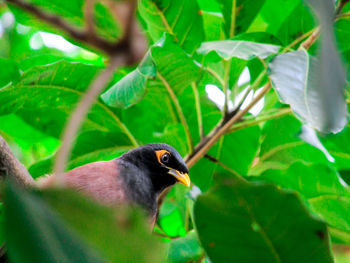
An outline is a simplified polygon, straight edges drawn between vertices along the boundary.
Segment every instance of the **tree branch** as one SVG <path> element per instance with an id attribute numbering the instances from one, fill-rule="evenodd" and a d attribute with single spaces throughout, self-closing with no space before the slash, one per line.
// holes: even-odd
<path id="1" fill-rule="evenodd" d="M 62 30 L 66 33 L 71 37 L 77 41 L 82 42 L 107 53 L 112 55 L 116 53 L 127 52 L 127 48 L 129 47 L 125 42 L 125 37 L 120 41 L 116 43 L 112 43 L 108 41 L 89 31 L 81 31 L 69 24 L 64 20 L 58 16 L 46 13 L 42 10 L 34 5 L 30 3 L 19 0 L 4 0 L 8 3 L 14 4 L 16 6 L 30 13 L 35 16 L 39 19 L 44 21 Z M 134 5 L 135 0 L 132 4 Z"/>
<path id="2" fill-rule="evenodd" d="M 9 175 L 13 178 L 14 178 L 17 183 L 23 186 L 30 186 L 34 185 L 35 181 L 34 180 L 28 172 L 24 165 L 18 161 L 18 160 L 13 154 L 10 149 L 10 148 L 2 136 L 0 134 L 0 176 L 5 178 L 8 174 Z"/>
<path id="3" fill-rule="evenodd" d="M 260 101 L 271 88 L 271 84 L 269 81 L 264 87 L 258 95 L 251 101 L 247 107 L 242 110 L 238 112 L 230 119 L 226 122 L 216 128 L 198 144 L 195 148 L 193 153 L 186 158 L 186 163 L 189 168 L 193 166 L 198 160 L 205 156 L 209 149 L 217 142 L 219 138 L 223 135 L 230 129 L 232 125 L 240 120 L 258 101 Z"/>

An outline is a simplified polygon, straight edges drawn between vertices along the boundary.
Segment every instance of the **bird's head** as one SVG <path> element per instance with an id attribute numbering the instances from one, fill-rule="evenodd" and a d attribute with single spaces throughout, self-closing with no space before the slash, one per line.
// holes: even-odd
<path id="1" fill-rule="evenodd" d="M 184 161 L 179 153 L 172 147 L 166 144 L 160 143 L 154 143 L 139 147 L 125 154 L 124 158 L 126 158 L 137 166 L 141 168 L 147 169 L 153 183 L 155 185 L 160 186 L 156 188 L 161 188 L 169 186 L 174 184 L 178 182 L 185 185 L 189 187 L 190 185 L 190 179 L 188 175 L 188 169 Z"/>

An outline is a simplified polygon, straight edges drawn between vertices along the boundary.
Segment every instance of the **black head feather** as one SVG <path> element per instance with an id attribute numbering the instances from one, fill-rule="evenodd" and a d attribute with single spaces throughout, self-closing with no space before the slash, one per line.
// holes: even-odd
<path id="1" fill-rule="evenodd" d="M 188 173 L 188 169 L 180 154 L 172 147 L 166 144 L 160 143 L 155 143 L 142 146 L 131 150 L 123 155 L 118 160 L 119 165 L 121 168 L 121 174 L 126 184 L 127 191 L 135 202 L 147 207 L 151 203 L 151 200 L 156 199 L 161 192 L 168 187 L 176 183 L 177 179 L 169 173 L 169 168 L 174 169 L 182 173 Z M 169 153 L 169 158 L 165 164 L 159 161 L 156 152 L 163 150 Z"/>

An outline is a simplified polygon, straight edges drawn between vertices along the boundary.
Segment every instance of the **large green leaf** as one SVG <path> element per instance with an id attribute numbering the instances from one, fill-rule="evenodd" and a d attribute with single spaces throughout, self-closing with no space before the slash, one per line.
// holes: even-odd
<path id="1" fill-rule="evenodd" d="M 199 238 L 212 263 L 221 262 L 312 262 L 333 262 L 330 250 L 327 229 L 325 224 L 317 220 L 309 214 L 299 199 L 295 194 L 279 190 L 275 186 L 255 184 L 238 181 L 226 181 L 224 185 L 218 187 L 208 193 L 198 197 L 194 209 L 195 223 Z"/>
<path id="2" fill-rule="evenodd" d="M 5 219 L 6 243 L 10 260 L 15 263 L 44 262 L 100 262 L 106 262 L 97 251 L 90 246 L 69 229 L 64 223 L 43 200 L 11 183 L 7 188 L 5 202 Z"/>
<path id="3" fill-rule="evenodd" d="M 320 59 L 313 58 L 304 51 L 295 51 L 277 56 L 270 64 L 271 74 L 270 76 L 275 88 L 283 102 L 289 104 L 298 117 L 309 125 L 318 130 L 327 133 L 331 132 L 336 133 L 343 129 L 347 121 L 347 107 L 345 101 L 344 94 L 345 80 L 341 64 L 337 55 L 330 53 L 329 55 L 325 52 Z"/>
<path id="4" fill-rule="evenodd" d="M 158 41 L 162 36 L 164 32 L 166 32 L 174 36 L 175 41 L 187 51 L 187 52 L 192 53 L 199 44 L 204 39 L 203 22 L 199 12 L 197 1 L 177 0 L 179 1 L 165 0 L 143 0 L 139 2 L 138 7 L 140 14 L 146 25 L 146 29 L 151 38 L 154 42 Z"/>
<path id="5" fill-rule="evenodd" d="M 268 56 L 272 54 L 277 53 L 281 46 L 266 44 L 257 43 L 249 41 L 233 40 L 224 40 L 222 41 L 217 41 L 205 42 L 201 45 L 197 51 L 202 54 L 206 54 L 211 51 L 215 51 L 219 56 L 225 59 L 229 59 L 235 57 L 242 59 L 247 60 L 257 57 L 264 59 Z"/>
<path id="6" fill-rule="evenodd" d="M 265 171 L 262 175 L 262 179 L 288 189 L 296 190 L 306 199 L 312 210 L 325 220 L 332 228 L 337 230 L 337 236 L 341 233 L 349 235 L 350 233 L 350 222 L 349 218 L 350 206 L 350 189 L 342 180 L 334 169 L 324 165 L 313 165 L 307 166 L 299 162 L 294 164 L 293 164 L 286 170 L 271 170 Z"/>
<path id="7" fill-rule="evenodd" d="M 25 120 L 46 133 L 56 137 L 59 137 L 67 118 L 74 108 L 81 96 L 86 90 L 89 84 L 99 70 L 97 67 L 78 63 L 72 63 L 65 61 L 62 61 L 48 65 L 34 67 L 24 72 L 20 80 L 17 84 L 6 86 L 0 90 L 0 114 L 6 114 L 15 112 Z M 83 129 L 106 131 L 125 133 L 129 138 L 133 138 L 125 126 L 120 120 L 116 114 L 103 104 L 98 101 L 92 108 L 87 117 Z"/>
<path id="8" fill-rule="evenodd" d="M 256 15 L 257 15 L 265 1 L 266 0 L 256 0 L 253 5 L 249 0 L 218 0 L 218 3 L 220 3 L 221 11 L 224 17 L 224 27 L 226 34 L 227 38 L 231 38 L 235 35 L 245 32 L 253 21 Z"/>

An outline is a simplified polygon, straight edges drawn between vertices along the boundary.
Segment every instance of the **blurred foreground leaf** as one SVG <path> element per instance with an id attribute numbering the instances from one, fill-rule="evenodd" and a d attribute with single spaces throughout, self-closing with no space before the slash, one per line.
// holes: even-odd
<path id="1" fill-rule="evenodd" d="M 132 209 L 120 208 L 116 209 L 108 208 L 91 201 L 75 192 L 66 190 L 46 190 L 35 194 L 18 188 L 12 184 L 7 189 L 6 201 L 6 224 L 7 242 L 11 259 L 15 262 L 104 262 L 102 256 L 109 262 L 159 262 L 164 255 L 160 245 L 151 234 L 150 229 L 141 213 Z M 99 255 L 91 249 L 93 246 L 99 251 Z"/>
<path id="2" fill-rule="evenodd" d="M 5 223 L 6 243 L 8 250 L 10 260 L 14 263 L 51 262 L 92 262 L 106 262 L 89 246 L 67 228 L 64 223 L 50 207 L 42 200 L 33 194 L 19 188 L 12 183 L 10 183 L 7 188 L 5 202 Z"/>

